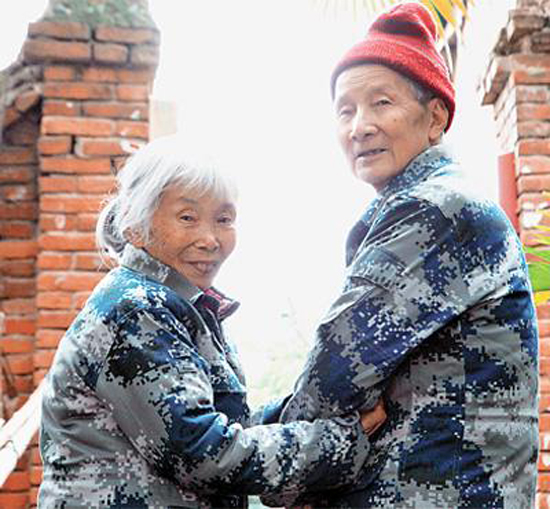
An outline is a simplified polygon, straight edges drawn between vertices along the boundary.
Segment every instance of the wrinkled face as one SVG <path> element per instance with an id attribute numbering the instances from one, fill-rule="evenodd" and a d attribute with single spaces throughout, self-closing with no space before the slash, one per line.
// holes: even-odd
<path id="1" fill-rule="evenodd" d="M 164 192 L 152 219 L 149 243 L 133 242 L 138 247 L 142 247 L 155 258 L 176 270 L 198 288 L 205 290 L 211 286 L 222 264 L 234 249 L 236 241 L 235 221 L 236 217 L 236 209 L 234 201 L 221 199 L 209 194 L 198 196 L 177 185 L 173 185 Z"/>
<path id="2" fill-rule="evenodd" d="M 432 101 L 426 106 L 419 103 L 409 82 L 396 72 L 382 65 L 367 64 L 348 68 L 338 77 L 335 88 L 335 103 L 339 141 L 356 177 L 372 185 L 378 192 L 392 178 L 402 172 L 411 160 L 439 139 L 443 129 L 435 127 L 432 118 Z"/>

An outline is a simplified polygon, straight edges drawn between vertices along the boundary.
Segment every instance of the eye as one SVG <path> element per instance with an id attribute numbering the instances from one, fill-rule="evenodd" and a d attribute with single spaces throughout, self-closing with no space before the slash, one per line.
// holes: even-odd
<path id="1" fill-rule="evenodd" d="M 347 106 L 339 109 L 337 113 L 338 117 L 343 118 L 348 118 L 353 114 L 353 110 L 351 107 Z"/>
<path id="2" fill-rule="evenodd" d="M 234 224 L 235 218 L 233 215 L 227 214 L 221 216 L 217 218 L 218 223 L 225 226 L 230 226 Z"/>
<path id="3" fill-rule="evenodd" d="M 390 99 L 382 98 L 377 100 L 374 102 L 375 106 L 383 106 L 390 105 L 391 103 Z"/>
<path id="4" fill-rule="evenodd" d="M 194 221 L 195 219 L 195 218 L 192 214 L 184 213 L 179 216 L 180 221 L 187 223 L 190 223 Z"/>

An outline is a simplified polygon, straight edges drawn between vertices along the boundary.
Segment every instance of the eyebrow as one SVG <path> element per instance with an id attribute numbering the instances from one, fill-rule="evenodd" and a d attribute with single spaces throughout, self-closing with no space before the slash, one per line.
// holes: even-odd
<path id="1" fill-rule="evenodd" d="M 391 87 L 388 87 L 388 85 L 380 84 L 381 85 L 376 85 L 372 87 L 368 87 L 368 86 L 364 88 L 364 95 L 368 95 L 391 94 Z M 335 105 L 338 109 L 342 104 L 346 102 L 347 98 L 347 93 L 338 98 Z"/>

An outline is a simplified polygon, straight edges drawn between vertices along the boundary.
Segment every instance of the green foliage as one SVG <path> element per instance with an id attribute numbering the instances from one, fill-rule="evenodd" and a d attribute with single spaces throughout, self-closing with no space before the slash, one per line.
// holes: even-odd
<path id="1" fill-rule="evenodd" d="M 106 25 L 125 27 L 154 27 L 154 23 L 148 12 L 146 1 L 138 0 L 105 0 L 101 2 L 93 2 L 89 0 L 56 0 L 52 5 L 49 13 L 46 17 L 47 19 L 76 21 L 85 23 L 91 26 Z"/>

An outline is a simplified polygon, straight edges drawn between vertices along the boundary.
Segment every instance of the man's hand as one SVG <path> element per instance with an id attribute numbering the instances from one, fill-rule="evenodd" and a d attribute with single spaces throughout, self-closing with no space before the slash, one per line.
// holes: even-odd
<path id="1" fill-rule="evenodd" d="M 382 399 L 380 399 L 376 406 L 372 410 L 365 412 L 361 412 L 361 423 L 363 428 L 366 433 L 370 436 L 384 423 L 387 417 L 383 403 Z"/>

